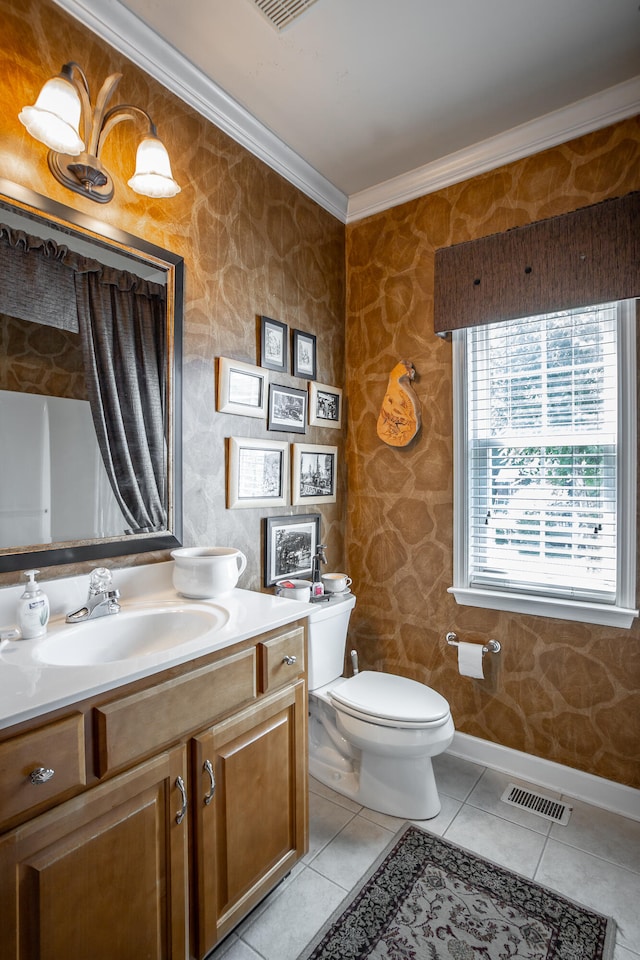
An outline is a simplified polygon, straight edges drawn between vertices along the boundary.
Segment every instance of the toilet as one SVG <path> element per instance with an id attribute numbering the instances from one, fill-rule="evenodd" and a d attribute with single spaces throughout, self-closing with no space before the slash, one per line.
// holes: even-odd
<path id="1" fill-rule="evenodd" d="M 362 671 L 349 678 L 342 676 L 349 618 L 356 602 L 355 595 L 348 593 L 321 604 L 313 604 L 309 619 L 308 677 L 309 681 L 309 766 L 311 775 L 336 791 L 371 809 L 405 819 L 421 820 L 435 817 L 441 809 L 430 758 L 445 750 L 452 742 L 454 731 L 449 705 L 445 698 L 424 684 L 407 678 L 382 672 Z"/>

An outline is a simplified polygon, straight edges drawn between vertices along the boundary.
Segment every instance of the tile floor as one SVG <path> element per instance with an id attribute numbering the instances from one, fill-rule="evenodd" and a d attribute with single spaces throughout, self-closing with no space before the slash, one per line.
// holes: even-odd
<path id="1" fill-rule="evenodd" d="M 499 801 L 508 782 L 524 783 L 445 753 L 433 760 L 442 803 L 439 817 L 419 824 L 429 830 L 616 919 L 618 928 L 614 960 L 640 960 L 640 823 L 564 797 L 574 807 L 568 826 L 560 826 Z M 310 849 L 306 857 L 210 956 L 210 960 L 294 960 L 402 825 L 403 821 L 364 808 L 310 779 Z M 544 789 L 544 795 L 560 797 Z"/>

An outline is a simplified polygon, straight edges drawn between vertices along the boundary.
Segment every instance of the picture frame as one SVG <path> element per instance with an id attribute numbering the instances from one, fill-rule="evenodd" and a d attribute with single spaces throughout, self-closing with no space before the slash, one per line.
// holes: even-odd
<path id="1" fill-rule="evenodd" d="M 309 394 L 309 424 L 313 426 L 321 426 L 340 430 L 342 423 L 342 388 L 316 382 L 312 382 L 308 384 Z"/>
<path id="2" fill-rule="evenodd" d="M 267 414 L 268 381 L 269 375 L 259 367 L 243 362 L 220 356 L 218 360 L 217 395 L 217 411 L 222 412 L 265 419 Z"/>
<path id="3" fill-rule="evenodd" d="M 268 587 L 285 578 L 308 578 L 311 574 L 313 557 L 320 542 L 320 533 L 321 515 L 316 513 L 285 516 L 267 517 L 264 523 L 264 586 Z"/>
<path id="4" fill-rule="evenodd" d="M 316 380 L 316 336 L 294 328 L 292 336 L 292 372 L 294 376 L 300 377 L 312 380 Z"/>
<path id="5" fill-rule="evenodd" d="M 292 461 L 292 505 L 336 503 L 338 451 L 337 446 L 294 443 Z"/>
<path id="6" fill-rule="evenodd" d="M 260 316 L 260 365 L 265 368 L 287 374 L 288 368 L 288 326 L 280 321 L 264 316 Z"/>
<path id="7" fill-rule="evenodd" d="M 227 504 L 228 509 L 267 507 L 286 505 L 288 498 L 289 443 L 285 441 L 277 441 L 253 438 L 229 437 L 228 442 Z"/>
<path id="8" fill-rule="evenodd" d="M 269 389 L 268 416 L 268 430 L 298 433 L 306 433 L 308 400 L 307 391 L 283 385 L 271 383 Z"/>

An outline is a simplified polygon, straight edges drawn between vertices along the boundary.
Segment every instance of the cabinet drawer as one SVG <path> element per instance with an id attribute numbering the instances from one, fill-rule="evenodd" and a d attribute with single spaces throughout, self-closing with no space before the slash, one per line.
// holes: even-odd
<path id="1" fill-rule="evenodd" d="M 84 725 L 82 714 L 75 714 L 71 716 L 18 736 L 0 745 L 0 822 L 5 822 L 16 815 L 56 799 L 71 789 L 86 784 L 85 767 Z M 36 771 L 54 772 L 43 782 L 37 782 Z"/>
<path id="2" fill-rule="evenodd" d="M 264 693 L 297 679 L 306 670 L 305 655 L 305 643 L 304 628 L 298 627 L 287 632 L 258 644 L 259 655 L 261 692 Z"/>
<path id="3" fill-rule="evenodd" d="M 210 664 L 185 675 L 162 683 L 152 688 L 95 709 L 99 776 L 177 741 L 189 731 L 206 726 L 218 717 L 256 698 L 256 660 L 255 649 L 251 648 L 216 663 Z"/>

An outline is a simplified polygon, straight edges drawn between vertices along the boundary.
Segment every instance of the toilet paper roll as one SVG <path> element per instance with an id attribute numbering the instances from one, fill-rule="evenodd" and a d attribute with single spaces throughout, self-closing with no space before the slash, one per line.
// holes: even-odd
<path id="1" fill-rule="evenodd" d="M 460 675 L 476 678 L 484 679 L 483 664 L 482 644 L 463 642 L 461 640 L 458 644 L 458 667 Z"/>

